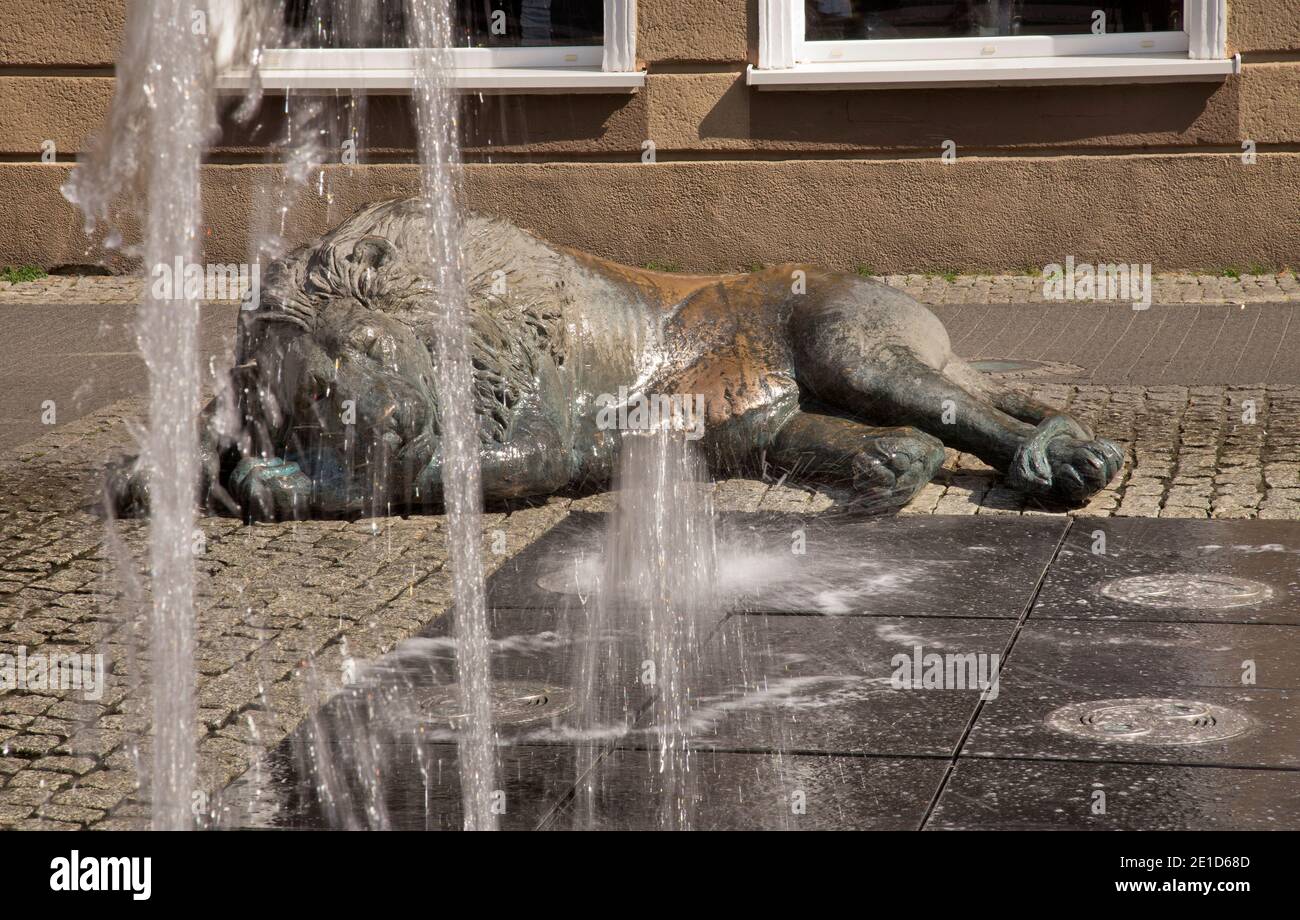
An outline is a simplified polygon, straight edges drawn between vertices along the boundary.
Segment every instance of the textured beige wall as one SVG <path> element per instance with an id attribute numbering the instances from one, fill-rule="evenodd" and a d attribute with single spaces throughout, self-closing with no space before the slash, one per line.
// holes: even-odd
<path id="1" fill-rule="evenodd" d="M 44 140 L 53 140 L 60 155 L 72 156 L 84 149 L 85 142 L 102 122 L 108 113 L 116 82 L 110 77 L 0 76 L 0 153 L 39 159 Z"/>
<path id="2" fill-rule="evenodd" d="M 1229 52 L 1241 52 L 1248 57 L 1251 53 L 1287 51 L 1300 51 L 1300 3 L 1295 0 L 1228 0 L 1229 9 L 1228 28 Z"/>
<path id="3" fill-rule="evenodd" d="M 1054 261 L 1068 254 L 1149 260 L 1164 269 L 1300 263 L 1296 211 L 1300 124 L 1300 0 L 1230 0 L 1229 40 L 1247 58 L 1243 73 L 1222 83 L 830 92 L 757 93 L 744 86 L 743 68 L 757 47 L 757 0 L 655 0 L 641 3 L 640 56 L 651 69 L 646 90 L 636 95 L 469 97 L 465 115 L 467 160 L 494 162 L 469 169 L 473 201 L 564 241 L 638 264 L 657 259 L 708 270 L 798 257 L 887 270 L 1007 269 Z M 107 111 L 125 0 L 0 0 L 0 119 L 0 264 L 95 262 L 105 256 L 81 236 L 81 220 L 57 194 L 68 165 Z M 368 101 L 371 129 L 362 158 L 379 165 L 329 171 L 329 198 L 306 196 L 294 205 L 291 238 L 302 238 L 340 220 L 362 202 L 415 189 L 409 99 L 375 97 Z M 254 131 L 227 126 L 207 172 L 208 240 L 214 259 L 243 258 L 251 214 L 267 218 L 276 172 L 261 164 L 284 126 L 269 106 Z M 1244 138 L 1260 144 L 1260 163 L 1245 168 L 1236 154 Z M 946 138 L 958 142 L 959 165 L 944 168 L 935 156 Z M 56 141 L 60 164 L 38 163 L 44 140 Z M 661 162 L 641 165 L 641 144 L 655 142 Z"/>
<path id="4" fill-rule="evenodd" d="M 114 62 L 127 0 L 0 0 L 0 20 L 10 25 L 0 33 L 0 63 L 11 66 L 108 67 Z M 737 63 L 752 60 L 757 44 L 757 0 L 652 0 L 639 5 L 639 56 L 651 64 L 670 62 Z M 1292 0 L 1229 0 L 1229 42 L 1232 50 L 1247 52 L 1300 50 L 1300 4 Z"/>
<path id="5" fill-rule="evenodd" d="M 468 98 L 466 152 L 469 159 L 493 157 L 639 159 L 643 140 L 652 139 L 661 155 L 681 154 L 902 152 L 935 153 L 946 138 L 971 151 L 1061 149 L 1235 146 L 1247 137 L 1268 145 L 1300 143 L 1300 61 L 1245 65 L 1242 75 L 1221 83 L 996 89 L 754 93 L 739 73 L 651 74 L 646 91 L 632 96 L 528 96 Z M 38 159 L 43 140 L 53 139 L 62 155 L 73 157 L 107 112 L 114 91 L 112 78 L 0 76 L 0 154 Z M 364 153 L 374 160 L 410 156 L 414 145 L 408 99 L 379 96 L 369 101 L 371 131 Z M 253 134 L 229 125 L 217 153 L 259 158 L 283 129 L 281 113 L 272 109 L 259 118 L 260 130 Z"/>
<path id="6" fill-rule="evenodd" d="M 1243 139 L 1251 139 L 1260 144 L 1293 144 L 1300 140 L 1300 63 L 1253 64 L 1245 68 L 1241 94 L 1241 135 Z"/>
<path id="7" fill-rule="evenodd" d="M 648 0 L 638 5 L 638 56 L 652 67 L 676 62 L 745 63 L 757 45 L 757 0 Z"/>
<path id="8" fill-rule="evenodd" d="M 0 0 L 0 66 L 19 66 L 65 68 L 111 68 L 115 60 L 125 15 L 126 0 Z"/>
<path id="9" fill-rule="evenodd" d="M 1295 265 L 1300 231 L 1300 153 L 1270 153 L 1250 167 L 1232 154 L 1155 154 L 1106 156 L 966 157 L 949 167 L 929 158 L 639 163 L 563 163 L 478 165 L 467 167 L 468 200 L 483 211 L 507 216 L 555 240 L 633 264 L 670 260 L 687 269 L 717 270 L 796 259 L 890 270 L 972 271 L 1040 266 L 1074 254 L 1079 260 L 1152 262 L 1156 270 Z M 57 195 L 66 167 L 13 164 L 0 170 L 0 199 L 25 201 L 24 209 L 0 211 L 0 263 L 82 261 L 87 256 L 74 213 Z M 250 214 L 268 215 L 268 195 L 276 186 L 275 170 L 261 166 L 210 166 L 204 179 L 208 208 L 207 257 L 215 261 L 243 260 Z M 363 203 L 416 190 L 417 168 L 401 165 L 330 169 L 326 199 L 308 193 L 295 207 L 288 237 L 299 241 L 335 223 Z"/>
<path id="10" fill-rule="evenodd" d="M 761 151 L 795 154 L 814 151 L 937 151 L 946 138 L 970 150 L 1229 145 L 1238 143 L 1242 83 L 1290 85 L 1290 75 L 1279 68 L 1258 71 L 1249 67 L 1243 76 L 1222 82 L 1143 85 L 795 92 L 753 92 L 740 73 L 652 75 L 648 81 L 649 135 L 662 150 Z M 1300 140 L 1300 124 L 1279 122 L 1273 131 Z M 1300 73 L 1300 63 L 1285 66 Z M 1273 92 L 1257 88 L 1257 95 Z"/>

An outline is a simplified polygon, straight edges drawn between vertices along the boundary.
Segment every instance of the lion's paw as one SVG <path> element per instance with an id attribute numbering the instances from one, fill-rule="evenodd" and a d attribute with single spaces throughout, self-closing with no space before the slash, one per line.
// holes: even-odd
<path id="1" fill-rule="evenodd" d="M 901 506 L 911 499 L 936 474 L 944 459 L 944 448 L 940 441 L 922 432 L 910 429 L 900 429 L 898 434 L 883 435 L 872 439 L 870 445 L 853 457 L 853 484 L 863 503 Z"/>
<path id="2" fill-rule="evenodd" d="M 1104 439 L 1085 441 L 1068 438 L 1058 438 L 1049 443 L 1047 453 L 1051 471 L 1053 492 L 1071 503 L 1081 503 L 1105 487 L 1123 466 L 1124 459 L 1119 447 L 1112 442 Z"/>
<path id="3" fill-rule="evenodd" d="M 1022 491 L 1075 504 L 1081 503 L 1105 487 L 1123 466 L 1124 458 L 1118 446 L 1108 440 L 1095 438 L 1090 431 L 1068 416 L 1058 415 L 1044 420 L 1029 439 L 1019 448 L 1007 473 L 1009 484 Z"/>
<path id="4" fill-rule="evenodd" d="M 105 467 L 103 482 L 104 498 L 113 514 L 124 517 L 142 516 L 149 512 L 149 496 L 147 478 L 147 473 L 137 456 L 125 456 Z"/>
<path id="5" fill-rule="evenodd" d="M 297 464 L 278 458 L 253 458 L 245 457 L 230 475 L 230 491 L 250 519 L 268 521 L 298 519 L 306 514 L 312 493 L 312 483 Z"/>

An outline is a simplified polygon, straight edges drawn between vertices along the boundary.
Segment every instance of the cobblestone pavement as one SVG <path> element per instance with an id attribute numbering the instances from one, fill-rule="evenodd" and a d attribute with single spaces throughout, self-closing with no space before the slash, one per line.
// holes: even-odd
<path id="1" fill-rule="evenodd" d="M 1182 273 L 1158 274 L 1153 277 L 1153 302 L 1158 303 L 1258 303 L 1300 300 L 1300 278 L 1293 270 L 1269 274 L 1205 275 Z M 1043 303 L 1043 278 L 1031 275 L 939 275 L 891 274 L 878 276 L 880 280 L 904 290 L 922 303 L 931 304 Z M 35 281 L 15 283 L 0 281 L 0 304 L 50 303 L 106 304 L 139 302 L 143 292 L 143 279 L 135 276 L 53 276 Z M 238 300 L 240 296 L 232 292 L 227 299 Z"/>
<path id="2" fill-rule="evenodd" d="M 140 682 L 148 638 L 139 613 L 146 609 L 148 587 L 141 574 L 146 534 L 142 522 L 119 522 L 110 541 L 103 521 L 88 510 L 96 469 L 130 442 L 123 420 L 143 413 L 143 401 L 132 397 L 92 413 L 16 450 L 0 454 L 0 653 L 38 655 L 103 652 L 109 676 L 102 698 L 90 701 L 79 692 L 35 689 L 0 691 L 0 828 L 129 828 L 147 822 L 147 796 L 138 786 L 137 763 L 147 763 L 147 692 Z M 198 649 L 201 786 L 209 796 L 222 788 L 286 735 L 341 682 L 349 660 L 375 659 L 446 611 L 450 591 L 441 517 L 244 526 L 232 519 L 206 517 L 196 547 L 199 604 Z M 1129 460 L 1118 481 L 1078 513 L 1135 516 L 1300 519 L 1300 386 L 1235 387 L 1105 386 L 1020 382 L 1042 399 L 1070 409 L 1104 435 L 1123 443 Z M 1005 488 L 993 472 L 968 455 L 951 452 L 942 473 L 902 512 L 908 514 L 1052 514 Z M 490 515 L 485 520 L 486 559 L 495 568 L 574 509 L 608 510 L 614 498 L 606 493 Z M 829 490 L 803 490 L 778 481 L 731 480 L 718 484 L 718 507 L 733 510 L 825 511 L 846 496 Z"/>

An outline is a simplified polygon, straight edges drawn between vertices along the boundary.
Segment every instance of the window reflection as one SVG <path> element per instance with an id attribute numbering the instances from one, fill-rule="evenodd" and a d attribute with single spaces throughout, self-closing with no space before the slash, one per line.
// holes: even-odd
<path id="1" fill-rule="evenodd" d="M 811 41 L 986 36 L 1091 34 L 1097 10 L 1104 14 L 1105 33 L 1181 31 L 1183 0 L 1001 0 L 805 0 L 806 39 Z"/>
<path id="2" fill-rule="evenodd" d="M 603 0 L 457 0 L 453 6 L 453 33 L 458 47 L 489 48 L 601 45 L 603 41 Z M 404 7 L 407 0 L 287 0 L 286 19 L 291 44 L 302 47 L 325 48 L 395 48 L 407 45 Z"/>

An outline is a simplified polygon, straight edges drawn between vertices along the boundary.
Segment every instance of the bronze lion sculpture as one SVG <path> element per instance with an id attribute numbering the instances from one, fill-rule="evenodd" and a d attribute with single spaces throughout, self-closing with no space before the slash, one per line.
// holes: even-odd
<path id="1" fill-rule="evenodd" d="M 689 275 L 634 269 L 549 243 L 503 220 L 470 215 L 463 239 L 474 373 L 473 399 L 479 428 L 484 496 L 491 502 L 608 484 L 615 469 L 622 436 L 608 424 L 610 402 L 663 394 L 699 407 L 700 443 L 715 476 L 777 470 L 803 480 L 849 484 L 868 509 L 890 509 L 906 503 L 940 469 L 945 445 L 977 455 L 1017 489 L 1061 505 L 1081 503 L 1112 480 L 1124 461 L 1119 449 L 1070 417 L 990 379 L 953 355 L 945 328 L 932 313 L 901 292 L 875 280 L 792 263 L 736 275 Z M 211 504 L 258 519 L 377 513 L 440 504 L 441 476 L 430 273 L 422 269 L 426 223 L 419 201 L 379 202 L 269 267 L 256 308 L 242 312 L 227 412 L 214 401 L 200 422 L 205 494 Z M 109 489 L 123 512 L 142 506 L 147 498 L 138 464 L 127 461 L 110 474 Z"/>

